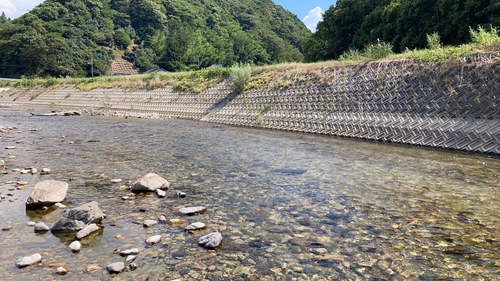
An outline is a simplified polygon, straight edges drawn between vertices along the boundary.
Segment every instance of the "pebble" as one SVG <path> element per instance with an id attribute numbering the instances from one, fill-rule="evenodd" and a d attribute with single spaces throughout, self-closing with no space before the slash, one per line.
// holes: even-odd
<path id="1" fill-rule="evenodd" d="M 19 181 L 21 182 L 16 182 L 17 185 L 27 185 L 30 183 L 25 181 Z"/>
<path id="2" fill-rule="evenodd" d="M 32 168 L 31 171 L 32 174 L 37 174 L 38 172 L 39 171 L 35 168 Z"/>
<path id="3" fill-rule="evenodd" d="M 136 256 L 134 255 L 130 255 L 126 258 L 126 262 L 129 263 L 135 260 L 136 258 Z"/>
<path id="4" fill-rule="evenodd" d="M 179 211 L 180 214 L 187 215 L 197 215 L 205 213 L 206 209 L 206 207 L 198 206 L 196 207 L 181 208 Z"/>
<path id="5" fill-rule="evenodd" d="M 123 271 L 125 267 L 124 263 L 122 262 L 118 262 L 110 264 L 107 266 L 107 270 L 111 273 L 118 273 Z"/>
<path id="6" fill-rule="evenodd" d="M 5 147 L 5 149 L 14 149 L 17 147 L 13 146 L 9 146 Z"/>
<path id="7" fill-rule="evenodd" d="M 152 236 L 148 238 L 147 238 L 145 242 L 150 245 L 158 243 L 161 241 L 161 235 L 154 235 L 156 236 Z"/>
<path id="8" fill-rule="evenodd" d="M 137 267 L 138 269 L 138 265 L 134 263 L 132 263 L 129 265 L 132 270 L 136 269 Z"/>
<path id="9" fill-rule="evenodd" d="M 27 174 L 31 172 L 30 170 L 21 170 L 20 173 L 23 174 Z"/>
<path id="10" fill-rule="evenodd" d="M 8 231 L 14 228 L 12 226 L 8 226 L 3 228 L 2 227 L 2 231 Z"/>
<path id="11" fill-rule="evenodd" d="M 61 203 L 60 203 L 53 204 L 59 208 L 67 208 L 67 206 Z"/>
<path id="12" fill-rule="evenodd" d="M 122 179 L 113 179 L 109 181 L 113 183 L 118 183 L 122 182 Z"/>
<path id="13" fill-rule="evenodd" d="M 155 225 L 159 223 L 155 220 L 146 220 L 143 222 L 143 226 L 146 227 L 154 226 Z"/>
<path id="14" fill-rule="evenodd" d="M 68 273 L 68 270 L 65 268 L 61 266 L 59 267 L 55 270 L 55 274 L 56 273 L 60 275 L 64 275 Z"/>
<path id="15" fill-rule="evenodd" d="M 67 263 L 53 263 L 51 264 L 47 265 L 50 267 L 61 267 L 65 265 Z"/>
<path id="16" fill-rule="evenodd" d="M 16 159 L 16 156 L 9 156 L 8 159 Z"/>
<path id="17" fill-rule="evenodd" d="M 41 173 L 39 174 L 43 175 L 47 175 L 51 173 L 51 170 L 47 168 L 42 168 Z"/>
<path id="18" fill-rule="evenodd" d="M 81 243 L 78 241 L 73 241 L 69 246 L 70 250 L 74 251 L 72 252 L 77 252 L 81 250 Z"/>
<path id="19" fill-rule="evenodd" d="M 23 267 L 35 264 L 42 261 L 42 257 L 39 253 L 35 254 L 34 255 L 21 258 L 16 261 L 16 266 L 21 267 Z"/>
<path id="20" fill-rule="evenodd" d="M 328 254 L 328 251 L 324 248 L 313 248 L 312 247 L 311 252 L 315 254 L 320 255 Z"/>
<path id="21" fill-rule="evenodd" d="M 162 223 L 167 223 L 168 221 L 165 216 L 160 216 L 158 219 L 159 222 Z"/>
<path id="22" fill-rule="evenodd" d="M 212 248 L 219 246 L 222 241 L 222 235 L 218 232 L 214 232 L 201 237 L 198 239 L 198 243 L 203 246 L 205 247 Z"/>
<path id="23" fill-rule="evenodd" d="M 135 255 L 139 254 L 139 250 L 136 248 L 133 249 L 122 251 L 119 253 L 121 256 L 131 255 Z"/>
<path id="24" fill-rule="evenodd" d="M 205 224 L 201 222 L 196 222 L 194 223 L 193 223 L 186 227 L 185 230 L 197 230 L 206 228 L 206 224 Z"/>
<path id="25" fill-rule="evenodd" d="M 47 231 L 51 229 L 43 222 L 38 222 L 40 223 L 36 223 L 34 227 L 34 231 L 36 232 Z"/>
<path id="26" fill-rule="evenodd" d="M 156 189 L 156 192 L 159 197 L 164 197 L 168 194 L 166 192 L 160 189 Z"/>
<path id="27" fill-rule="evenodd" d="M 188 195 L 186 193 L 182 192 L 177 192 L 177 196 L 180 198 L 184 198 Z"/>
<path id="28" fill-rule="evenodd" d="M 27 223 L 27 226 L 34 226 L 37 224 L 35 222 L 31 221 Z"/>
<path id="29" fill-rule="evenodd" d="M 118 234 L 114 237 L 117 239 L 123 239 L 126 237 L 122 236 L 124 235 Z"/>
<path id="30" fill-rule="evenodd" d="M 22 170 L 15 168 L 17 169 L 12 169 L 12 172 L 19 172 Z"/>

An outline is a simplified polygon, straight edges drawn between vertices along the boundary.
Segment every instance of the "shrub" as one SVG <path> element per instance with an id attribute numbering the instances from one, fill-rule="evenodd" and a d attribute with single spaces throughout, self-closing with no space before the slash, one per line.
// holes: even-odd
<path id="1" fill-rule="evenodd" d="M 57 104 L 53 101 L 52 100 L 49 104 L 50 109 L 51 108 L 54 108 L 56 105 Z"/>
<path id="2" fill-rule="evenodd" d="M 431 34 L 426 34 L 427 40 L 427 44 L 429 48 L 429 49 L 434 50 L 438 49 L 441 47 L 441 43 L 439 34 L 436 32 L 435 32 Z"/>
<path id="3" fill-rule="evenodd" d="M 392 45 L 389 43 L 384 42 L 379 40 L 377 44 L 370 44 L 365 47 L 364 52 L 363 52 L 366 57 L 372 59 L 379 59 L 387 57 L 393 53 L 392 49 Z"/>
<path id="4" fill-rule="evenodd" d="M 470 26 L 469 29 L 471 38 L 473 43 L 478 44 L 496 44 L 500 43 L 500 36 L 498 35 L 498 31 L 496 27 L 492 27 L 490 28 L 490 32 L 487 32 L 482 26 L 478 26 L 478 31 L 473 30 Z"/>
<path id="5" fill-rule="evenodd" d="M 231 68 L 230 72 L 230 76 L 231 86 L 234 91 L 238 93 L 242 93 L 244 91 L 246 83 L 248 82 L 251 76 L 252 68 L 250 64 L 236 64 Z"/>
<path id="6" fill-rule="evenodd" d="M 362 58 L 362 55 L 359 50 L 355 48 L 352 48 L 347 51 L 344 52 L 339 58 L 340 61 L 349 60 L 358 60 Z"/>
<path id="7" fill-rule="evenodd" d="M 45 81 L 45 85 L 48 86 L 52 86 L 57 84 L 58 83 L 56 78 L 49 78 L 49 79 Z"/>

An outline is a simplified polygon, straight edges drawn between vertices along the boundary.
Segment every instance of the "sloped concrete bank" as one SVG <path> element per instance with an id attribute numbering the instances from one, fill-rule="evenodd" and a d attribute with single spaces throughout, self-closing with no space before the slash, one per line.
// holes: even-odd
<path id="1" fill-rule="evenodd" d="M 466 59 L 454 61 L 439 66 L 406 60 L 402 61 L 374 62 L 342 67 L 326 67 L 315 70 L 322 73 L 321 78 L 315 77 L 307 80 L 293 81 L 284 87 L 268 87 L 248 90 L 245 94 L 233 94 L 224 82 L 199 94 L 175 92 L 170 87 L 155 90 L 127 91 L 119 89 L 103 89 L 88 91 L 80 91 L 74 88 L 56 89 L 45 92 L 23 91 L 10 91 L 0 98 L 0 104 L 36 107 L 47 107 L 52 103 L 56 109 L 97 109 L 113 114 L 158 114 L 163 116 L 234 125 L 332 135 L 479 152 L 500 154 L 500 53 L 488 53 Z"/>

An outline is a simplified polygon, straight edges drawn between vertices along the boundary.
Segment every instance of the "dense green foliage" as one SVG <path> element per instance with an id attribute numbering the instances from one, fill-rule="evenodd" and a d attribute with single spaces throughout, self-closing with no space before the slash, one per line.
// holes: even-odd
<path id="1" fill-rule="evenodd" d="M 393 51 L 400 53 L 410 49 L 421 49 L 429 46 L 428 35 L 435 41 L 439 40 L 443 45 L 457 45 L 471 42 L 470 28 L 477 30 L 481 25 L 488 28 L 496 26 L 500 28 L 500 0 L 337 0 L 336 5 L 331 7 L 325 12 L 323 21 L 318 24 L 317 32 L 308 36 L 303 43 L 305 60 L 309 62 L 323 60 L 336 59 L 351 49 L 362 49 L 379 41 L 391 43 Z M 439 47 L 434 44 L 433 48 Z"/>
<path id="2" fill-rule="evenodd" d="M 170 71 L 191 70 L 216 64 L 230 66 L 237 62 L 251 62 L 257 65 L 293 61 L 302 61 L 301 41 L 310 33 L 302 22 L 294 15 L 269 0 L 46 0 L 28 13 L 11 21 L 4 16 L 0 17 L 0 77 L 70 76 L 79 77 L 90 75 L 90 53 L 94 58 L 94 75 L 104 75 L 116 55 L 122 56 L 119 50 L 125 50 L 124 57 L 141 69 L 146 70 L 156 65 Z"/>

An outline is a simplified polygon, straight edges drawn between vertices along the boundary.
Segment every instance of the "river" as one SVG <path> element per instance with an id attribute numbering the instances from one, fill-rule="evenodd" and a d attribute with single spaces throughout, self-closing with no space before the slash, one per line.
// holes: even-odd
<path id="1" fill-rule="evenodd" d="M 500 159 L 491 156 L 326 136 L 228 126 L 185 120 L 152 120 L 111 117 L 48 117 L 32 116 L 26 111 L 0 111 L 0 125 L 16 127 L 1 135 L 1 157 L 6 163 L 7 174 L 0 174 L 0 190 L 6 197 L 0 204 L 0 227 L 13 226 L 11 230 L 1 232 L 0 253 L 3 280 L 107 280 L 115 277 L 124 280 L 174 280 L 318 280 L 499 279 L 500 202 Z M 101 231 L 82 240 L 83 249 L 76 254 L 67 249 L 75 234 L 35 234 L 28 222 L 44 222 L 50 226 L 62 215 L 63 209 L 26 211 L 25 202 L 35 184 L 45 178 L 69 182 L 70 188 L 64 204 L 71 208 L 95 200 L 107 216 Z M 149 172 L 157 173 L 171 183 L 168 198 L 158 198 L 155 193 L 135 195 L 135 200 L 121 200 L 130 193 L 129 183 Z M 106 270 L 106 265 L 126 259 L 112 252 L 116 249 L 138 248 L 137 269 L 111 275 Z M 223 236 L 223 247 L 211 252 L 197 245 L 197 237 L 217 229 Z M 15 265 L 16 259 L 35 253 L 44 254 L 42 264 L 19 269 Z M 142 226 L 142 220 L 155 219 L 162 215 L 183 220 L 180 225 L 161 224 L 148 228 Z M 206 206 L 207 213 L 186 218 L 175 213 L 180 207 Z M 26 167 L 51 168 L 51 175 L 22 175 L 11 170 Z M 182 228 L 195 221 L 207 223 L 208 229 L 187 234 Z M 58 276 L 48 264 L 64 262 L 70 271 L 66 276 Z M 162 243 L 147 247 L 144 241 L 147 235 L 162 234 Z M 17 190 L 14 184 L 19 181 L 29 182 L 24 190 Z M 97 264 L 101 270 L 87 272 L 87 266 Z M 186 199 L 175 196 L 177 191 L 188 193 Z M 111 183 L 119 177 L 123 183 Z M 5 146 L 17 146 L 8 150 Z"/>

